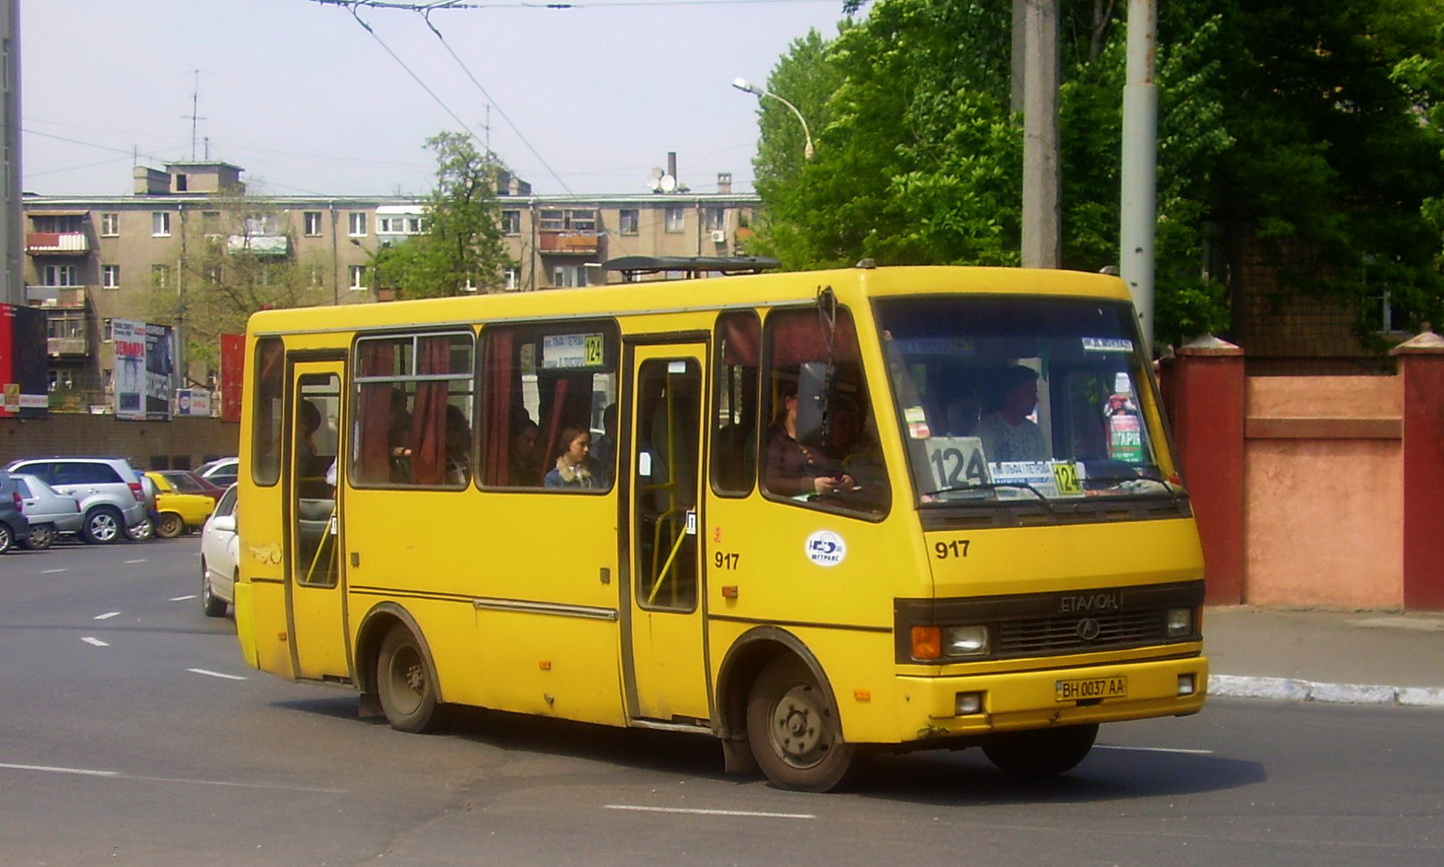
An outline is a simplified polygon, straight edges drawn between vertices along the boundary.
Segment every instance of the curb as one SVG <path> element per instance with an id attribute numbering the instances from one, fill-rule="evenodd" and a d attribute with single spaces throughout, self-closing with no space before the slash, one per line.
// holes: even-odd
<path id="1" fill-rule="evenodd" d="M 1208 682 L 1208 694 L 1214 696 L 1275 699 L 1287 701 L 1444 708 L 1444 688 L 1404 687 L 1372 685 L 1322 683 L 1288 678 L 1223 675 L 1210 675 Z"/>

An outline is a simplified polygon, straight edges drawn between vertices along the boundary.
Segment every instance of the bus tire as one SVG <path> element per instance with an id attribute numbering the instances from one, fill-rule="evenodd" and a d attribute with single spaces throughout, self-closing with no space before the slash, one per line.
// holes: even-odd
<path id="1" fill-rule="evenodd" d="M 818 684 L 816 676 L 800 658 L 789 654 L 777 658 L 766 665 L 751 688 L 746 711 L 747 737 L 750 749 L 762 771 L 773 784 L 783 789 L 812 792 L 827 792 L 845 783 L 854 762 L 856 747 L 843 740 L 836 707 L 830 695 Z"/>
<path id="2" fill-rule="evenodd" d="M 1057 776 L 1074 768 L 1088 755 L 1096 739 L 1099 726 L 1094 724 L 1008 733 L 995 736 L 983 744 L 983 750 L 988 759 L 1003 771 L 1019 776 L 1037 778 Z"/>
<path id="3" fill-rule="evenodd" d="M 436 681 L 419 642 L 406 626 L 398 624 L 391 628 L 383 640 L 379 650 L 377 668 L 377 690 L 382 709 L 390 725 L 396 730 L 411 733 L 422 733 L 431 729 L 436 721 L 438 704 Z"/>

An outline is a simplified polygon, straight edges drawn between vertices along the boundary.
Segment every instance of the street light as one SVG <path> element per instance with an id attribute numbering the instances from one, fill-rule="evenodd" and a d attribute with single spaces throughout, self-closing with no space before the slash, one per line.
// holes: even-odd
<path id="1" fill-rule="evenodd" d="M 801 123 L 805 138 L 804 157 L 809 160 L 813 157 L 814 151 L 809 129 L 806 120 L 798 108 L 790 102 L 776 94 L 754 85 L 743 78 L 739 77 L 732 82 L 733 87 L 742 91 L 753 94 L 759 98 L 766 97 L 774 98 L 789 108 Z"/>

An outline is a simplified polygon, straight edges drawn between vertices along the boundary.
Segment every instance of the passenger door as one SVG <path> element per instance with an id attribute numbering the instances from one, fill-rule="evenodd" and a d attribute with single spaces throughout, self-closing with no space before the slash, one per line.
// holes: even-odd
<path id="1" fill-rule="evenodd" d="M 630 395 L 623 423 L 628 426 L 630 514 L 628 524 L 629 589 L 623 633 L 629 716 L 637 719 L 664 723 L 706 721 L 711 717 L 705 633 L 705 595 L 698 533 L 701 526 L 701 466 L 706 346 L 701 343 L 628 346 Z"/>
<path id="2" fill-rule="evenodd" d="M 344 429 L 341 395 L 345 376 L 343 359 L 310 360 L 292 360 L 287 401 L 290 449 L 283 478 L 286 494 L 286 600 L 293 668 L 298 677 L 316 679 L 351 678 L 341 537 L 340 500 L 326 476 L 333 462 L 340 460 L 345 437 L 337 434 Z"/>

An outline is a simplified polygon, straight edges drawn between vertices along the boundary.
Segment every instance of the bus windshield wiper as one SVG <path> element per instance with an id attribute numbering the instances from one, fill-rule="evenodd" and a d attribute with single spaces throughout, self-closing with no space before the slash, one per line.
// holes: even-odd
<path id="1" fill-rule="evenodd" d="M 1014 482 L 981 482 L 976 484 L 947 487 L 925 493 L 923 496 L 933 496 L 953 493 L 991 491 L 999 489 L 1024 489 L 1032 493 L 1043 505 L 1050 514 L 1056 515 L 1052 502 L 1038 489 L 1026 481 Z"/>

